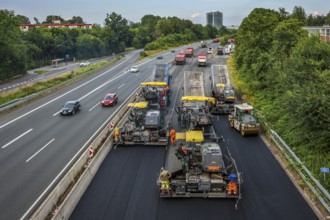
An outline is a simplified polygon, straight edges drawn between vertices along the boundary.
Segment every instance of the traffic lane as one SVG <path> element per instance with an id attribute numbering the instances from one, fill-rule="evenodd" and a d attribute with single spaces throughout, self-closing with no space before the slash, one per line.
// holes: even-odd
<path id="1" fill-rule="evenodd" d="M 240 203 L 239 209 L 245 212 L 249 219 L 317 219 L 316 215 L 293 184 L 285 172 L 264 143 L 259 136 L 241 137 L 239 132 L 230 127 L 228 121 L 228 116 L 224 115 L 215 120 L 214 124 L 217 133 L 222 135 L 229 143 L 230 151 L 237 164 L 238 168 L 243 174 L 244 181 L 242 190 L 243 198 Z"/>
<path id="2" fill-rule="evenodd" d="M 107 82 L 110 83 L 116 79 L 111 78 L 111 73 L 114 75 L 118 73 L 113 70 L 116 67 L 113 67 L 111 72 L 108 70 L 101 72 L 98 76 L 96 75 L 89 77 L 92 79 L 85 79 L 79 82 L 73 84 L 64 89 L 60 92 L 53 95 L 47 96 L 51 98 L 48 101 L 46 97 L 36 103 L 31 104 L 6 115 L 0 119 L 1 123 L 0 129 L 2 130 L 0 144 L 1 147 L 10 141 L 8 140 L 14 139 L 16 136 L 17 127 L 21 130 L 26 130 L 31 129 L 26 127 L 27 124 L 36 124 L 32 123 L 28 123 L 28 121 L 35 121 L 41 123 L 47 122 L 47 117 L 50 111 L 55 111 L 58 113 L 60 109 L 66 101 L 73 100 L 77 100 L 82 98 L 82 94 L 89 93 L 81 91 L 91 88 L 100 87 L 100 82 L 104 87 L 107 83 L 103 83 L 106 77 Z M 101 79 L 95 79 L 95 76 L 99 78 Z M 22 118 L 25 119 L 23 124 Z M 109 79 L 109 75 L 110 74 L 110 81 Z"/>
<path id="3" fill-rule="evenodd" d="M 115 150 L 112 149 L 104 161 L 84 194 L 70 217 L 71 220 L 76 219 L 152 219 L 156 219 L 159 196 L 159 191 L 156 184 L 156 179 L 159 168 L 163 165 L 166 152 L 164 148 L 148 146 L 149 147 L 139 146 L 133 146 L 129 147 L 120 147 Z"/>
<path id="4" fill-rule="evenodd" d="M 5 214 L 15 219 L 20 217 L 37 198 L 67 163 L 86 141 L 85 139 L 80 143 L 71 137 L 79 137 L 76 139 L 80 140 L 84 137 L 89 137 L 93 134 L 87 132 L 94 132 L 98 127 L 92 128 L 96 119 L 91 118 L 92 121 L 86 120 L 81 120 L 85 123 L 80 126 L 78 126 L 81 121 L 73 122 L 74 120 L 78 120 L 77 117 L 62 117 L 62 119 L 66 118 L 65 122 L 70 120 L 71 124 L 67 125 L 63 122 L 57 124 L 51 128 L 44 127 L 50 125 L 49 121 L 61 118 L 59 116 L 49 120 L 44 120 L 48 123 L 43 123 L 44 121 L 40 120 L 40 114 L 47 114 L 47 116 L 41 118 L 45 119 L 49 118 L 51 111 L 43 110 L 35 118 L 33 114 L 29 114 L 25 119 L 32 119 L 31 125 L 35 127 L 41 128 L 37 136 L 38 137 L 31 137 L 27 140 L 21 140 L 21 143 L 17 142 L 14 144 L 22 146 L 20 151 L 31 151 L 27 153 L 18 152 L 20 156 L 25 155 L 19 162 L 17 157 L 12 160 L 8 160 L 8 169 L 1 178 L 9 181 L 3 181 L 4 187 L 1 188 L 7 190 L 1 197 L 1 207 L 8 210 Z M 32 162 L 29 164 L 39 164 L 39 166 L 31 166 L 27 169 L 23 169 L 25 165 L 23 161 L 27 159 L 26 155 L 30 155 L 37 151 L 36 147 L 40 148 L 39 146 L 40 137 L 44 137 L 53 133 L 58 128 L 59 137 L 55 142 L 55 148 L 47 148 Z M 25 187 L 18 187 L 21 185 L 13 184 L 9 184 L 12 183 L 30 183 Z M 82 131 L 75 130 L 74 124 L 77 128 L 81 127 L 86 129 Z M 47 172 L 40 172 L 40 168 L 44 168 L 47 167 Z M 17 195 L 21 196 L 19 202 L 15 202 L 17 199 Z M 46 150 L 56 149 L 56 152 L 48 151 Z M 13 172 L 13 167 L 15 167 L 18 172 Z M 12 165 L 20 165 L 20 168 Z M 30 123 L 26 122 L 23 124 L 27 125 Z M 76 131 L 76 133 L 72 133 L 72 131 Z M 14 155 L 17 153 L 13 153 L 10 155 Z M 14 123 L 8 126 L 13 126 Z M 11 149 L 17 149 L 17 147 Z"/>

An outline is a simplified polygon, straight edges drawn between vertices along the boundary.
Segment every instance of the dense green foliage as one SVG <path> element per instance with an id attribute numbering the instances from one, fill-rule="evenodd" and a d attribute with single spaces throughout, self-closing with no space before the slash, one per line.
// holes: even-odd
<path id="1" fill-rule="evenodd" d="M 258 118 L 268 128 L 274 129 L 295 151 L 305 164 L 329 190 L 330 186 L 329 181 L 324 181 L 323 176 L 320 172 L 320 167 L 330 167 L 330 116 L 329 111 L 330 95 L 330 45 L 322 41 L 317 37 L 309 37 L 306 31 L 302 29 L 303 24 L 301 20 L 296 19 L 291 16 L 284 16 L 283 10 L 279 12 L 272 10 L 257 8 L 252 11 L 249 16 L 244 19 L 237 33 L 237 44 L 234 57 L 240 81 L 244 81 L 244 93 L 248 93 L 248 101 L 252 103 L 256 109 Z"/>
<path id="2" fill-rule="evenodd" d="M 29 31 L 24 32 L 20 31 L 19 24 L 30 24 L 29 19 L 22 15 L 15 15 L 13 11 L 4 10 L 0 10 L 0 81 L 6 80 L 18 75 L 25 74 L 26 70 L 50 64 L 53 59 L 60 59 L 64 62 L 76 59 L 80 60 L 109 55 L 122 52 L 131 47 L 140 48 L 145 48 L 145 50 L 162 50 L 204 39 L 209 39 L 218 36 L 219 32 L 216 28 L 209 26 L 205 27 L 198 24 L 194 24 L 189 20 L 180 19 L 176 17 L 162 17 L 151 15 L 146 15 L 142 17 L 141 22 L 135 23 L 130 22 L 117 13 L 106 14 L 103 27 L 95 24 L 90 29 L 74 28 L 76 29 L 66 28 L 30 27 Z M 48 15 L 45 21 L 40 22 L 36 17 L 34 20 L 36 24 L 51 24 L 55 20 L 68 24 L 85 24 L 84 20 L 78 16 L 74 16 L 68 20 L 56 15 Z"/>

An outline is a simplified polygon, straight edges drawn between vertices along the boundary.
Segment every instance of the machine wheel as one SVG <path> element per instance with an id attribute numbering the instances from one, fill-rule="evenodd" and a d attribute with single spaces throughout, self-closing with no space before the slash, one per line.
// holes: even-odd
<path id="1" fill-rule="evenodd" d="M 232 129 L 234 126 L 234 121 L 232 119 L 230 122 L 229 120 L 230 126 Z"/>
<path id="2" fill-rule="evenodd" d="M 243 136 L 245 136 L 245 132 L 242 128 L 240 131 L 241 136 L 245 137 Z"/>

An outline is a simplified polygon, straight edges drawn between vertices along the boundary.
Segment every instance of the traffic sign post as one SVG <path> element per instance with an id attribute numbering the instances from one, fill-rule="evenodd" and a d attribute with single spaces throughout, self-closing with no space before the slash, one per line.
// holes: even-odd
<path id="1" fill-rule="evenodd" d="M 328 173 L 329 173 L 329 168 L 325 167 L 321 167 L 320 170 L 320 172 L 324 173 L 324 181 L 325 179 L 325 174 Z"/>

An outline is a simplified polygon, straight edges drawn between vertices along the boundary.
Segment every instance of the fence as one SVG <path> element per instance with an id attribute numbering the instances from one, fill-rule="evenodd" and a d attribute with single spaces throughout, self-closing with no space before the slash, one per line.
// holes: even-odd
<path id="1" fill-rule="evenodd" d="M 319 182 L 312 174 L 296 155 L 292 150 L 276 132 L 272 130 L 270 130 L 270 134 L 272 139 L 280 150 L 281 150 L 289 161 L 293 166 L 298 173 L 308 186 L 318 199 L 328 212 L 330 213 L 330 195 L 329 193 Z"/>

